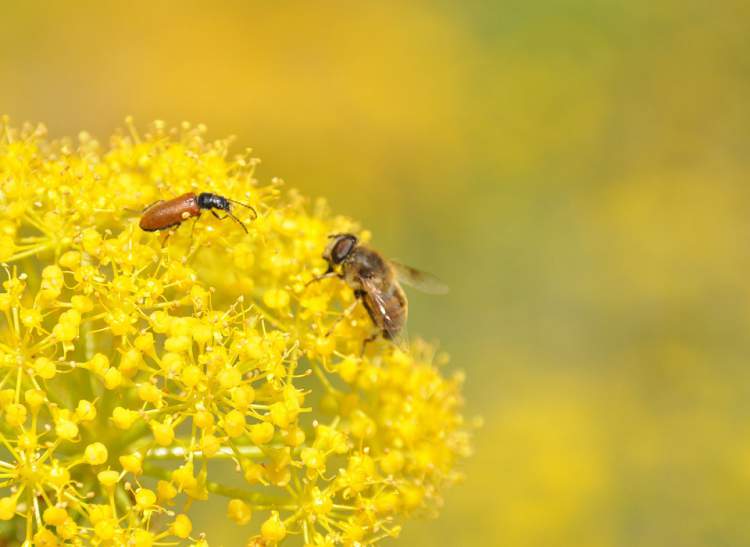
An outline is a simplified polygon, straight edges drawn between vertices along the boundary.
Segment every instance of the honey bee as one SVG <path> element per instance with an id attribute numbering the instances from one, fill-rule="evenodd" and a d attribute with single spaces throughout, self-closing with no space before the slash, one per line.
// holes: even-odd
<path id="1" fill-rule="evenodd" d="M 311 280 L 308 284 L 332 277 L 343 279 L 354 292 L 355 302 L 342 314 L 339 321 L 351 313 L 358 302 L 362 302 L 377 331 L 364 341 L 363 348 L 380 335 L 389 340 L 397 340 L 405 325 L 408 314 L 408 302 L 399 281 L 430 294 L 444 294 L 448 292 L 447 287 L 432 275 L 384 258 L 380 253 L 369 247 L 359 244 L 357 237 L 348 233 L 329 235 L 330 242 L 321 257 L 329 264 L 326 273 Z"/>

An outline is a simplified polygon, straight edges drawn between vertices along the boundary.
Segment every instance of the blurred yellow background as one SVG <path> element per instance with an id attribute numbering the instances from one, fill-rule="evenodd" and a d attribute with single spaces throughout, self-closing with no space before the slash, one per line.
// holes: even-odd
<path id="1" fill-rule="evenodd" d="M 463 484 L 448 491 L 441 519 L 407 524 L 403 545 L 606 546 L 734 546 L 750 544 L 750 342 L 750 179 L 750 7 L 746 2 L 610 1 L 319 2 L 5 2 L 0 3 L 0 109 L 16 121 L 44 121 L 55 138 L 86 130 L 103 139 L 131 113 L 142 128 L 153 118 L 207 123 L 210 136 L 237 135 L 237 148 L 251 146 L 262 159 L 261 179 L 277 176 L 311 196 L 327 196 L 334 210 L 357 217 L 374 232 L 374 244 L 391 256 L 436 273 L 453 287 L 450 296 L 438 298 L 411 293 L 410 335 L 437 339 L 467 373 L 467 414 L 485 417 Z M 241 545 L 248 532 L 228 524 L 222 512 L 204 516 L 195 529 L 209 529 L 212 545 Z"/>

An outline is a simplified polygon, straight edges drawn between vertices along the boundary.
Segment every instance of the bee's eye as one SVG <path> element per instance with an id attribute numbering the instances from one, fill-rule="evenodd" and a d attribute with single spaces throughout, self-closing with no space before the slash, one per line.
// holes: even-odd
<path id="1" fill-rule="evenodd" d="M 331 255 L 333 262 L 337 264 L 343 261 L 351 252 L 357 239 L 352 236 L 342 236 L 333 247 Z"/>

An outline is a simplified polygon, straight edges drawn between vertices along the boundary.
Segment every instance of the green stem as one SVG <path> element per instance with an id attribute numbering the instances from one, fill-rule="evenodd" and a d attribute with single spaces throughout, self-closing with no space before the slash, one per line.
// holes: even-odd
<path id="1" fill-rule="evenodd" d="M 263 457 L 264 454 L 260 447 L 254 446 L 237 446 L 236 451 L 229 447 L 222 447 L 216 453 L 212 455 L 210 459 L 228 459 L 236 457 L 237 453 L 242 456 L 255 457 Z M 153 460 L 183 459 L 191 452 L 186 449 L 179 446 L 171 448 L 153 448 L 147 452 L 146 457 Z M 197 457 L 202 457 L 202 450 L 195 450 L 191 453 Z"/>
<path id="2" fill-rule="evenodd" d="M 117 453 L 121 453 L 134 442 L 141 439 L 149 429 L 149 425 L 142 421 L 140 421 L 122 435 L 118 437 L 118 441 L 113 446 L 112 450 Z"/>
<path id="3" fill-rule="evenodd" d="M 205 485 L 207 492 L 230 498 L 236 498 L 241 499 L 249 503 L 258 508 L 265 507 L 269 508 L 290 510 L 299 508 L 299 504 L 294 500 L 289 498 L 271 497 L 259 492 L 252 492 L 244 490 L 240 488 L 226 486 L 212 481 L 206 481 Z M 143 467 L 144 474 L 158 479 L 167 480 L 171 480 L 171 471 L 152 464 L 148 462 L 144 462 Z"/>
<path id="4" fill-rule="evenodd" d="M 19 260 L 23 258 L 37 254 L 45 251 L 49 249 L 54 245 L 51 241 L 47 243 L 38 245 L 23 251 L 15 254 L 8 258 L 4 259 L 4 262 L 11 262 Z"/>

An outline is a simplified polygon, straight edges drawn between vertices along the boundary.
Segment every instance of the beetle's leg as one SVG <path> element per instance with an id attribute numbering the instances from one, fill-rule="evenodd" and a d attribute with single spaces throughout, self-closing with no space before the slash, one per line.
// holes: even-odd
<path id="1" fill-rule="evenodd" d="M 161 244 L 162 248 L 165 246 L 168 240 L 172 234 L 172 229 L 170 228 L 171 229 L 167 229 L 164 237 L 162 240 Z"/>
<path id="2" fill-rule="evenodd" d="M 195 227 L 200 216 L 201 215 L 196 215 L 194 219 L 194 221 L 191 228 L 190 240 L 189 249 L 192 249 L 193 239 Z"/>

